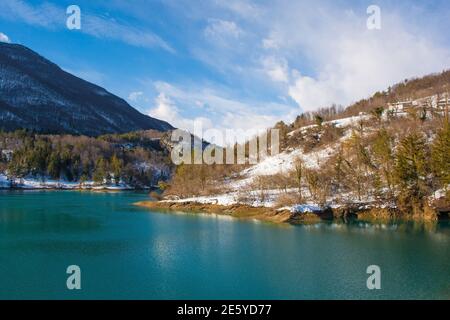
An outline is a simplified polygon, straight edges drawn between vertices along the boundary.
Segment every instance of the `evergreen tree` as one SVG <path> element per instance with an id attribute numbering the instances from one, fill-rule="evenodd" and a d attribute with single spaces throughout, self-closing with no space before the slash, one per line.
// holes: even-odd
<path id="1" fill-rule="evenodd" d="M 393 183 L 393 175 L 392 170 L 394 166 L 393 147 L 393 139 L 387 131 L 387 130 L 383 128 L 376 134 L 375 139 L 373 143 L 372 150 L 373 160 L 375 165 L 378 170 L 375 170 L 375 187 L 378 187 L 379 191 L 385 186 L 388 190 L 390 199 L 393 195 L 392 193 Z"/>
<path id="2" fill-rule="evenodd" d="M 106 178 L 107 172 L 105 159 L 102 157 L 101 157 L 97 160 L 93 175 L 93 178 L 94 182 L 98 184 L 102 184 L 103 183 L 105 178 Z"/>
<path id="3" fill-rule="evenodd" d="M 114 182 L 117 184 L 119 184 L 121 178 L 122 172 L 122 167 L 123 167 L 122 163 L 116 155 L 114 154 L 111 158 L 110 162 L 111 164 L 111 169 L 113 173 L 114 177 Z"/>
<path id="4" fill-rule="evenodd" d="M 317 114 L 314 117 L 315 124 L 320 128 L 322 128 L 323 123 L 324 121 L 323 117 Z"/>
<path id="5" fill-rule="evenodd" d="M 336 189 L 334 191 L 339 195 L 343 187 L 344 183 L 345 174 L 346 174 L 344 169 L 345 161 L 344 157 L 343 150 L 342 148 L 339 148 L 336 158 L 336 161 L 333 170 L 334 175 L 333 178 Z"/>
<path id="6" fill-rule="evenodd" d="M 382 121 L 382 116 L 384 112 L 384 108 L 382 107 L 377 107 L 371 111 L 371 115 L 376 119 L 379 124 L 380 126 Z"/>
<path id="7" fill-rule="evenodd" d="M 61 158 L 58 152 L 54 151 L 55 152 L 52 152 L 49 158 L 49 161 L 47 169 L 49 176 L 54 179 L 59 179 L 61 175 Z"/>
<path id="8" fill-rule="evenodd" d="M 447 187 L 450 183 L 450 123 L 446 120 L 444 120 L 444 124 L 442 128 L 438 131 L 432 145 L 431 152 L 432 168 L 434 174 L 438 180 L 441 188 L 442 187 L 448 188 Z"/>
<path id="9" fill-rule="evenodd" d="M 427 185 L 426 181 L 427 173 L 427 159 L 425 138 L 417 133 L 412 133 L 401 140 L 396 154 L 395 173 L 396 179 L 400 189 L 399 203 L 402 210 L 414 211 L 417 209 L 422 209 L 424 204 L 424 198 L 427 193 Z"/>
<path id="10" fill-rule="evenodd" d="M 88 176 L 84 174 L 82 174 L 79 179 L 79 183 L 81 187 L 82 186 L 88 181 Z"/>
<path id="11" fill-rule="evenodd" d="M 353 162 L 346 161 L 347 167 L 351 173 L 351 176 L 354 180 L 357 190 L 358 200 L 361 200 L 363 195 L 367 189 L 366 187 L 367 179 L 368 168 L 373 167 L 368 151 L 366 147 L 363 143 L 362 134 L 354 131 L 348 143 L 349 144 L 350 152 L 354 157 Z"/>

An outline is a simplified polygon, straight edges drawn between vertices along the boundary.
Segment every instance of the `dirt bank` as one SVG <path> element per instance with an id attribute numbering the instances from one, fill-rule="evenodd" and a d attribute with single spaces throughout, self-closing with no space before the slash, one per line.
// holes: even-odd
<path id="1" fill-rule="evenodd" d="M 292 212 L 286 210 L 281 210 L 279 211 L 273 208 L 261 207 L 254 207 L 238 204 L 227 206 L 212 204 L 204 204 L 193 202 L 179 202 L 157 201 L 143 201 L 135 204 L 135 205 L 159 211 L 175 211 L 199 213 L 221 214 L 241 219 L 254 219 L 274 223 L 295 223 Z M 313 215 L 317 218 L 320 220 L 316 215 Z"/>
<path id="2" fill-rule="evenodd" d="M 254 207 L 242 204 L 236 204 L 227 206 L 214 204 L 204 204 L 196 202 L 156 201 L 144 201 L 135 203 L 135 205 L 155 210 L 168 212 L 173 211 L 197 213 L 218 214 L 225 215 L 241 219 L 254 219 L 274 223 L 306 224 L 319 222 L 325 220 L 341 219 L 342 217 L 353 218 L 366 221 L 379 222 L 400 221 L 398 220 L 423 222 L 430 221 L 438 221 L 438 215 L 437 211 L 430 208 L 426 211 L 420 214 L 415 214 L 407 215 L 395 210 L 377 208 L 355 211 L 354 208 L 348 208 L 344 210 L 337 211 L 328 209 L 321 213 L 315 213 L 293 214 L 289 210 L 264 207 Z"/>

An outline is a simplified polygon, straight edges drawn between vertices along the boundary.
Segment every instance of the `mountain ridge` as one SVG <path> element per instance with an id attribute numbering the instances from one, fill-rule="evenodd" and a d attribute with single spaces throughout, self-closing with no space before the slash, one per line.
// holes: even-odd
<path id="1" fill-rule="evenodd" d="M 103 88 L 66 72 L 57 65 L 27 47 L 17 44 L 0 43 L 0 129 L 10 131 L 23 128 L 41 133 L 71 134 L 93 136 L 112 133 L 122 133 L 134 131 L 151 129 L 161 131 L 166 131 L 174 129 L 169 123 L 142 114 L 131 106 L 123 99 L 114 95 Z"/>

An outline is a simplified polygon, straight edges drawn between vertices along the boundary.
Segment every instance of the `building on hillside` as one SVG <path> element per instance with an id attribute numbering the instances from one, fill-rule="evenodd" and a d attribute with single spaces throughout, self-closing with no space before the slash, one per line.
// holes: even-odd
<path id="1" fill-rule="evenodd" d="M 405 101 L 401 102 L 397 102 L 388 104 L 388 111 L 392 112 L 395 114 L 397 114 L 407 112 L 407 110 L 413 108 L 414 106 L 413 101 Z"/>
<path id="2" fill-rule="evenodd" d="M 443 98 L 438 101 L 437 102 L 436 108 L 440 111 L 448 110 L 450 106 L 450 98 Z"/>
<path id="3" fill-rule="evenodd" d="M 446 109 L 448 113 L 450 105 L 450 100 L 448 94 L 443 98 L 439 98 L 439 96 L 433 96 L 415 100 L 411 100 L 399 102 L 392 103 L 388 104 L 388 111 L 392 114 L 398 116 L 406 115 L 415 109 L 419 109 L 424 111 L 428 114 L 439 113 L 445 112 Z"/>
<path id="4" fill-rule="evenodd" d="M 8 162 L 10 162 L 12 160 L 13 154 L 13 150 L 11 150 L 5 149 L 1 151 L 1 155 L 3 159 L 4 159 Z"/>

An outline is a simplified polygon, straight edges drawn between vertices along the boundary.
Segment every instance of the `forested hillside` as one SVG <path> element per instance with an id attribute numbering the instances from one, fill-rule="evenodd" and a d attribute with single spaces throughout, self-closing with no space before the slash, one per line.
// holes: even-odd
<path id="1" fill-rule="evenodd" d="M 303 204 L 313 204 L 320 208 L 332 208 L 341 212 L 374 208 L 382 209 L 388 213 L 397 212 L 410 215 L 422 214 L 436 210 L 448 213 L 450 205 L 450 130 L 449 119 L 450 97 L 448 93 L 450 81 L 450 71 L 439 74 L 407 81 L 352 105 L 345 109 L 334 106 L 311 113 L 300 115 L 294 123 L 288 125 L 281 122 L 274 127 L 280 130 L 281 154 L 262 159 L 257 165 L 216 165 L 215 170 L 210 166 L 182 165 L 177 168 L 176 173 L 165 193 L 168 198 L 179 196 L 194 201 L 228 204 L 244 203 L 255 206 L 294 207 Z"/>
<path id="2" fill-rule="evenodd" d="M 112 94 L 103 88 L 72 75 L 25 46 L 0 42 L 0 130 L 11 131 L 22 129 L 26 129 L 41 133 L 64 134 L 95 136 L 111 133 L 124 133 L 133 131 L 154 129 L 160 131 L 166 131 L 174 128 L 167 122 L 152 118 L 139 112 L 122 99 Z"/>
<path id="3" fill-rule="evenodd" d="M 167 180 L 171 172 L 171 163 L 166 149 L 159 144 L 162 133 L 154 131 L 146 131 L 117 135 L 107 135 L 94 138 L 83 136 L 59 135 L 40 135 L 21 130 L 11 133 L 0 133 L 0 173 L 7 173 L 8 179 L 13 180 L 30 177 L 43 182 L 48 179 L 75 182 L 81 184 L 91 181 L 98 185 L 118 185 L 119 183 L 138 188 L 156 186 L 159 181 Z"/>

